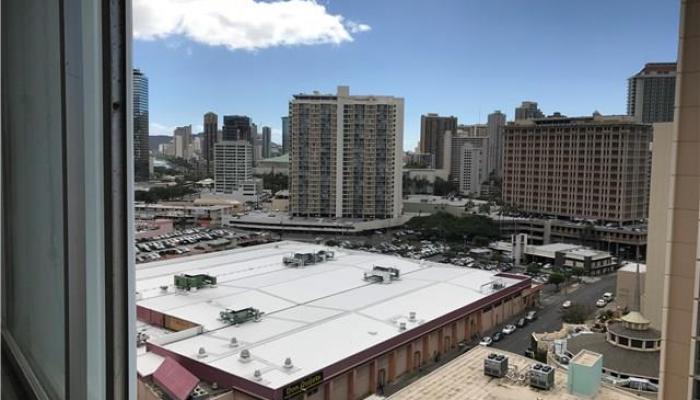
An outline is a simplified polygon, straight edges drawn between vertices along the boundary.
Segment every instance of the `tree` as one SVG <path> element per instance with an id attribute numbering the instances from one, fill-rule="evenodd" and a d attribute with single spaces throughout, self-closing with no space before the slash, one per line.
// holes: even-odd
<path id="1" fill-rule="evenodd" d="M 562 318 L 563 322 L 573 324 L 581 324 L 585 322 L 591 312 L 588 308 L 581 304 L 574 304 L 569 308 L 565 310 L 562 314 Z"/>
<path id="2" fill-rule="evenodd" d="M 584 275 L 585 275 L 585 269 L 581 267 L 573 267 L 571 270 L 571 275 L 576 277 L 580 277 Z"/>
<path id="3" fill-rule="evenodd" d="M 475 203 L 470 199 L 465 203 L 465 212 L 469 212 L 475 207 Z"/>
<path id="4" fill-rule="evenodd" d="M 563 274 L 556 272 L 553 273 L 549 275 L 548 283 L 556 285 L 557 292 L 559 289 L 559 285 L 564 282 L 566 278 Z"/>
<path id="5" fill-rule="evenodd" d="M 263 188 L 270 190 L 273 194 L 279 191 L 288 189 L 288 176 L 280 173 L 274 173 L 270 172 L 262 175 Z"/>
<path id="6" fill-rule="evenodd" d="M 540 267 L 535 263 L 530 263 L 527 267 L 527 273 L 534 276 L 540 273 Z"/>
<path id="7" fill-rule="evenodd" d="M 478 209 L 479 213 L 484 214 L 490 214 L 491 207 L 489 203 L 483 203 L 479 205 Z"/>
<path id="8" fill-rule="evenodd" d="M 437 196 L 446 196 L 450 194 L 456 193 L 460 190 L 457 184 L 453 182 L 444 180 L 442 178 L 436 177 L 433 186 L 433 194 Z"/>

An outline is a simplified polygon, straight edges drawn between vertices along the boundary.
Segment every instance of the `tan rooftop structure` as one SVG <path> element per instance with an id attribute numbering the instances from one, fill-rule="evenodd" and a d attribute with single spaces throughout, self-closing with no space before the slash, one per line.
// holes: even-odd
<path id="1" fill-rule="evenodd" d="M 526 372 L 535 361 L 516 354 L 479 346 L 452 361 L 389 397 L 388 400 L 444 400 L 448 399 L 471 400 L 483 399 L 496 400 L 567 400 L 583 398 L 567 392 L 567 376 L 565 370 L 556 370 L 554 389 L 547 391 L 534 389 L 528 386 L 526 382 L 516 383 L 507 377 L 498 379 L 484 375 L 484 360 L 491 352 L 507 355 L 509 366 L 517 367 L 517 371 Z M 598 400 L 623 400 L 640 398 L 617 389 L 606 387 L 601 387 L 597 394 L 587 398 Z M 595 362 L 594 353 L 591 353 L 591 361 Z M 584 359 L 589 356 L 582 352 Z"/>
<path id="2" fill-rule="evenodd" d="M 573 358 L 570 362 L 585 366 L 590 366 L 588 367 L 594 366 L 596 362 L 601 359 L 602 355 L 586 350 L 582 350 L 575 356 Z"/>

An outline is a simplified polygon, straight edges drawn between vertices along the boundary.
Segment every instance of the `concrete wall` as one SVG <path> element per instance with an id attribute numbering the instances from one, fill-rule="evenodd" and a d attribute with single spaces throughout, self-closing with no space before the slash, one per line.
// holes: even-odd
<path id="1" fill-rule="evenodd" d="M 622 308 L 628 307 L 631 311 L 636 306 L 637 284 L 637 276 L 636 271 L 632 271 L 618 270 L 616 277 L 617 280 L 615 298 L 615 303 Z M 646 280 L 645 273 L 641 273 L 640 282 L 640 286 L 642 297 L 643 299 L 645 295 L 645 288 Z M 657 289 L 662 292 L 662 288 Z M 658 294 L 652 294 L 653 297 Z M 660 311 L 660 305 L 657 306 Z"/>
<path id="2" fill-rule="evenodd" d="M 648 225 L 646 261 L 647 267 L 647 273 L 644 280 L 649 290 L 642 296 L 642 312 L 651 322 L 652 327 L 660 330 L 662 323 L 663 288 L 665 269 L 666 247 L 668 208 L 668 197 L 670 185 L 672 141 L 673 137 L 673 123 L 659 123 L 653 125 L 652 163 Z M 620 297 L 620 288 L 616 296 Z"/>

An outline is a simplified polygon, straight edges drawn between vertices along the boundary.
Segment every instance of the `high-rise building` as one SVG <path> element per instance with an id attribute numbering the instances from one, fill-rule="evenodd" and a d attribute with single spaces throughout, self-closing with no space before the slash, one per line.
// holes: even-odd
<path id="1" fill-rule="evenodd" d="M 186 125 L 188 126 L 176 127 L 174 131 L 173 140 L 175 147 L 175 156 L 181 158 L 187 159 L 191 158 L 190 146 L 192 142 L 192 125 Z"/>
<path id="2" fill-rule="evenodd" d="M 647 63 L 641 71 L 628 79 L 628 88 L 627 111 L 628 115 L 633 116 L 640 122 L 649 123 L 673 121 L 676 83 L 676 63 Z"/>
<path id="3" fill-rule="evenodd" d="M 420 152 L 433 154 L 435 167 L 437 170 L 449 167 L 444 161 L 446 157 L 445 153 L 445 138 L 446 132 L 456 132 L 458 123 L 457 118 L 453 116 L 446 117 L 433 113 L 421 116 Z"/>
<path id="4" fill-rule="evenodd" d="M 222 136 L 222 141 L 232 141 L 245 140 L 252 144 L 253 144 L 252 128 L 250 118 L 246 116 L 230 115 L 226 115 L 223 117 Z"/>
<path id="5" fill-rule="evenodd" d="M 204 128 L 204 135 L 202 143 L 202 155 L 206 164 L 207 174 L 209 175 L 213 174 L 214 156 L 214 146 L 217 141 L 218 123 L 218 115 L 212 112 L 204 114 L 203 126 Z"/>
<path id="6" fill-rule="evenodd" d="M 265 125 L 262 129 L 262 159 L 270 158 L 271 157 L 270 153 L 271 149 L 271 128 L 266 126 Z"/>
<path id="7" fill-rule="evenodd" d="M 243 183 L 251 181 L 253 177 L 253 148 L 251 143 L 246 140 L 225 141 L 217 142 L 214 146 L 214 169 L 215 191 L 218 193 L 232 193 L 238 190 Z"/>
<path id="8" fill-rule="evenodd" d="M 488 115 L 487 126 L 487 133 L 489 138 L 488 161 L 486 167 L 486 176 L 492 173 L 497 177 L 502 176 L 503 144 L 503 132 L 506 121 L 506 115 L 499 110 Z"/>
<path id="9" fill-rule="evenodd" d="M 133 122 L 134 176 L 136 181 L 144 181 L 149 179 L 149 160 L 150 156 L 149 149 L 149 92 L 148 79 L 145 74 L 138 69 L 133 69 Z"/>
<path id="10" fill-rule="evenodd" d="M 351 96 L 347 86 L 339 86 L 336 94 L 296 94 L 290 104 L 290 212 L 292 216 L 376 219 L 400 217 L 402 210 L 402 185 L 401 168 L 402 164 L 404 99 L 391 96 Z"/>
<path id="11" fill-rule="evenodd" d="M 449 177 L 450 181 L 459 184 L 462 174 L 462 162 L 463 154 L 462 149 L 465 144 L 469 144 L 473 147 L 483 149 L 484 153 L 488 152 L 488 135 L 487 126 L 482 124 L 475 124 L 473 125 L 459 125 L 455 133 L 449 132 L 447 136 L 448 140 L 445 149 L 445 158 L 444 163 L 446 167 L 449 167 Z M 480 178 L 484 179 L 488 176 L 485 174 Z M 486 172 L 485 167 L 482 172 Z"/>
<path id="12" fill-rule="evenodd" d="M 681 12 L 678 66 L 676 77 L 677 101 L 675 111 L 671 143 L 666 148 L 670 150 L 661 159 L 669 171 L 658 178 L 669 183 L 660 186 L 652 184 L 652 192 L 666 188 L 667 196 L 650 206 L 650 215 L 665 213 L 667 219 L 661 223 L 667 234 L 659 239 L 665 241 L 661 246 L 665 252 L 659 259 L 664 263 L 660 265 L 648 265 L 648 273 L 654 274 L 653 268 L 658 268 L 664 276 L 653 283 L 647 280 L 646 293 L 663 290 L 662 305 L 662 348 L 661 353 L 659 399 L 697 400 L 700 395 L 700 293 L 698 286 L 700 239 L 699 235 L 700 203 L 700 161 L 697 150 L 700 139 L 700 89 L 698 82 L 700 71 L 700 47 L 698 43 L 698 29 L 700 25 L 699 2 L 695 0 L 681 2 Z M 653 151 L 656 158 L 660 149 L 655 145 Z M 657 176 L 656 170 L 651 175 Z"/>
<path id="13" fill-rule="evenodd" d="M 538 103 L 530 101 L 523 101 L 520 106 L 515 108 L 515 120 L 517 121 L 538 118 L 542 118 L 545 116 L 542 112 L 538 107 Z"/>
<path id="14" fill-rule="evenodd" d="M 289 153 L 290 143 L 290 135 L 289 116 L 283 116 L 282 119 L 282 154 L 286 154 Z"/>
<path id="15" fill-rule="evenodd" d="M 487 160 L 486 156 L 488 152 L 486 148 L 474 146 L 472 143 L 466 143 L 462 145 L 461 150 L 459 176 L 459 187 L 460 193 L 467 194 L 481 194 L 481 185 L 486 172 Z"/>
<path id="16" fill-rule="evenodd" d="M 591 117 L 570 118 L 558 115 L 545 118 L 520 121 L 506 125 L 504 133 L 503 200 L 525 212 L 560 217 L 590 219 L 620 223 L 628 223 L 645 218 L 647 205 L 646 186 L 649 153 L 652 131 L 651 126 L 638 123 L 628 116 L 602 116 L 597 114 Z"/>

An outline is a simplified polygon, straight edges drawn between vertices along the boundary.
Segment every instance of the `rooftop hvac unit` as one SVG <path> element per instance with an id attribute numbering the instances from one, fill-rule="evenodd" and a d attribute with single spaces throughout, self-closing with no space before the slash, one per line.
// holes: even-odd
<path id="1" fill-rule="evenodd" d="M 372 270 L 364 273 L 364 280 L 368 281 L 372 281 L 384 283 L 390 283 L 391 281 L 399 279 L 400 275 L 400 270 L 396 268 L 388 267 L 377 266 L 373 266 Z"/>
<path id="2" fill-rule="evenodd" d="M 193 288 L 199 289 L 203 287 L 217 284 L 217 278 L 213 276 L 205 274 L 190 275 L 186 274 L 179 274 L 174 276 L 174 283 L 177 288 L 183 290 L 189 290 Z"/>
<path id="3" fill-rule="evenodd" d="M 530 386 L 536 388 L 544 390 L 551 390 L 554 386 L 554 377 L 555 371 L 553 367 L 546 364 L 537 363 L 533 365 L 530 371 Z"/>
<path id="4" fill-rule="evenodd" d="M 220 320 L 236 325 L 252 320 L 256 321 L 264 314 L 258 310 L 254 308 L 249 307 L 241 310 L 235 310 L 227 309 L 220 312 Z"/>
<path id="5" fill-rule="evenodd" d="M 488 376 L 499 378 L 506 376 L 508 369 L 508 357 L 504 355 L 492 353 L 485 358 L 484 363 L 484 374 Z"/>
<path id="6" fill-rule="evenodd" d="M 295 253 L 289 256 L 283 257 L 283 263 L 290 266 L 295 267 L 302 267 L 306 265 L 315 264 L 323 262 L 334 259 L 334 252 L 326 250 L 321 250 L 317 252 L 305 253 Z"/>

